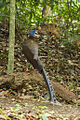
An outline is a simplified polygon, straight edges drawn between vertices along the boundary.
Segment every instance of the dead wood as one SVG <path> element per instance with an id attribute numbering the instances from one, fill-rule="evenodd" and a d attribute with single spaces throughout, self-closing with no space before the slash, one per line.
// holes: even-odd
<path id="1" fill-rule="evenodd" d="M 75 103 L 76 101 L 76 95 L 72 92 L 67 89 L 59 83 L 57 82 L 52 82 L 55 92 L 65 100 L 67 100 L 69 103 L 71 101 Z"/>
<path id="2" fill-rule="evenodd" d="M 20 90 L 25 87 L 26 87 L 27 84 L 32 84 L 30 83 L 35 84 L 37 84 L 35 83 L 39 84 L 44 87 L 47 88 L 43 78 L 41 74 L 40 75 L 37 71 L 33 71 L 31 72 L 25 72 L 27 73 L 23 72 L 15 73 L 11 75 L 4 75 L 0 76 L 0 88 L 6 87 L 9 88 Z M 52 84 L 54 89 L 55 93 L 61 97 L 65 100 L 69 101 L 67 102 L 73 101 L 73 103 L 76 98 L 76 95 L 72 92 L 62 86 L 60 83 L 51 81 Z"/>

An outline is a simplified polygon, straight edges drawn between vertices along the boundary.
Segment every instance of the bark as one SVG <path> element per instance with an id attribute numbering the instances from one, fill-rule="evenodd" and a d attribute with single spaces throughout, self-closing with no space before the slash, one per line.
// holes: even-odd
<path id="1" fill-rule="evenodd" d="M 10 22 L 9 35 L 9 48 L 8 61 L 8 68 L 7 73 L 10 74 L 8 73 L 13 73 L 14 65 L 14 51 L 15 37 L 15 0 L 10 0 Z"/>
<path id="2" fill-rule="evenodd" d="M 49 17 L 51 13 L 51 7 L 48 5 L 47 4 L 46 0 L 43 0 L 44 4 L 44 6 L 42 12 L 42 17 L 45 18 Z M 50 3 L 50 0 L 49 1 Z"/>

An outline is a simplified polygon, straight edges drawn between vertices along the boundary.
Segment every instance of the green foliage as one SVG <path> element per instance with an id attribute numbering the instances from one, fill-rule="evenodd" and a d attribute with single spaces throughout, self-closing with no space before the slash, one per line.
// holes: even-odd
<path id="1" fill-rule="evenodd" d="M 1 22 L 4 18 L 4 17 L 8 18 L 9 16 L 9 0 L 4 1 L 6 0 L 0 0 L 0 20 Z"/>
<path id="2" fill-rule="evenodd" d="M 0 55 L 0 59 L 6 59 L 7 62 L 8 60 L 8 53 L 4 52 L 3 51 Z"/>
<path id="3" fill-rule="evenodd" d="M 29 27 L 39 25 L 45 22 L 50 23 L 52 23 L 54 18 L 57 18 L 59 23 L 60 23 L 60 27 L 63 29 L 65 37 L 69 37 L 68 36 L 70 33 L 71 31 L 74 35 L 74 33 L 79 31 L 80 28 L 79 27 L 80 21 L 79 23 L 80 19 L 79 15 L 80 13 L 79 2 L 77 1 L 75 2 L 74 0 L 70 1 L 71 0 L 65 1 L 67 0 L 59 1 L 61 0 L 57 1 L 54 1 L 54 2 L 53 6 L 51 6 L 51 2 L 50 2 L 47 0 L 46 0 L 46 4 L 44 1 L 40 0 L 39 2 L 35 0 L 27 0 L 23 1 L 20 2 L 19 0 L 16 4 L 17 12 L 16 18 L 17 22 L 17 24 L 23 29 L 25 29 Z M 51 7 L 52 8 L 51 11 L 51 17 L 50 15 L 47 19 L 43 18 L 42 17 L 42 10 L 45 5 L 50 5 Z M 61 16 L 61 19 L 59 19 L 59 16 Z"/>
<path id="4" fill-rule="evenodd" d="M 42 9 L 41 5 L 38 5 L 40 3 L 37 4 L 37 6 L 35 1 L 32 2 L 32 0 L 26 0 L 28 1 L 17 2 L 16 6 L 17 8 L 17 14 L 16 12 L 17 16 L 16 14 L 16 20 L 19 22 L 17 22 L 19 26 L 20 27 L 24 29 L 33 26 L 31 25 L 39 24 L 41 20 L 40 19 L 42 15 L 41 13 Z"/>
<path id="5" fill-rule="evenodd" d="M 0 110 L 0 114 L 7 120 L 7 119 L 10 120 L 10 118 L 4 114 L 3 110 L 1 108 Z"/>
<path id="6" fill-rule="evenodd" d="M 69 85 L 65 87 L 70 89 L 74 87 L 75 87 L 76 83 L 73 81 L 74 82 L 69 82 Z"/>
<path id="7" fill-rule="evenodd" d="M 78 1 L 72 0 L 57 0 L 59 1 L 54 0 L 54 3 L 53 0 L 23 0 L 17 0 L 16 3 L 16 25 L 22 30 L 26 32 L 29 27 L 32 28 L 38 25 L 40 25 L 45 22 L 46 23 L 52 23 L 56 22 L 53 20 L 56 18 L 58 22 L 57 23 L 59 24 L 59 28 L 60 28 L 62 32 L 62 36 L 65 38 L 72 37 L 75 32 L 76 35 L 80 35 L 80 8 L 79 1 L 77 0 Z M 5 3 L 4 0 L 0 0 L 0 22 L 3 18 L 3 16 L 7 17 L 9 20 L 9 0 L 5 0 L 7 1 Z M 49 5 L 51 8 L 51 15 L 49 17 L 45 18 L 42 17 L 42 13 L 43 7 L 47 6 L 45 5 Z"/>

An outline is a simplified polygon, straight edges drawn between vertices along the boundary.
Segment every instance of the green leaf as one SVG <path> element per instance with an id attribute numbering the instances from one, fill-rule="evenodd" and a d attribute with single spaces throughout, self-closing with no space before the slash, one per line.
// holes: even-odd
<path id="1" fill-rule="evenodd" d="M 48 119 L 45 114 L 42 114 L 42 119 L 44 120 L 48 120 Z"/>

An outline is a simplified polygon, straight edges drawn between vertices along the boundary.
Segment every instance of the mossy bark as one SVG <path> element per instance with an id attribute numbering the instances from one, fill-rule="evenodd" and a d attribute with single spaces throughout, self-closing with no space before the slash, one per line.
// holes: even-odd
<path id="1" fill-rule="evenodd" d="M 8 68 L 7 73 L 10 74 L 8 73 L 13 73 L 14 67 L 14 51 L 15 37 L 15 0 L 10 0 L 10 21 L 9 34 L 9 48 L 8 61 Z"/>

